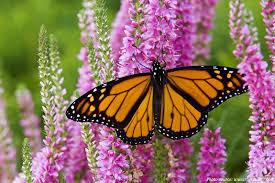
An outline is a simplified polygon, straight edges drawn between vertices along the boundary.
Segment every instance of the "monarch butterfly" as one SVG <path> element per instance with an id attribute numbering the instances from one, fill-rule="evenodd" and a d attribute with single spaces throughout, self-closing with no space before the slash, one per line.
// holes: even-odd
<path id="1" fill-rule="evenodd" d="M 241 76 L 234 68 L 215 66 L 196 66 L 184 67 L 167 70 L 157 61 L 153 61 L 151 72 L 132 75 L 120 78 L 106 83 L 96 87 L 85 94 L 73 102 L 66 111 L 67 118 L 80 122 L 92 122 L 102 124 L 115 128 L 117 135 L 125 143 L 134 145 L 147 143 L 154 135 L 155 129 L 160 133 L 168 138 L 175 139 L 187 138 L 197 133 L 206 123 L 209 111 L 213 109 L 228 99 L 234 96 L 239 95 L 247 91 Z"/>

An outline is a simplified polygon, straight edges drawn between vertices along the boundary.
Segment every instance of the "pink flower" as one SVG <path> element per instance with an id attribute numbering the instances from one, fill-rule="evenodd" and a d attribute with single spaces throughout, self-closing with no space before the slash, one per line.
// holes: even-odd
<path id="1" fill-rule="evenodd" d="M 110 37 L 110 44 L 112 48 L 112 57 L 114 61 L 114 63 L 117 63 L 121 54 L 122 41 L 125 34 L 124 29 L 125 31 L 125 26 L 130 23 L 129 14 L 128 15 L 129 4 L 128 0 L 121 0 L 121 6 L 119 11 L 116 16 L 116 18 L 112 25 L 112 31 Z M 118 72 L 117 65 L 118 64 L 114 64 L 114 72 L 116 73 Z"/>
<path id="2" fill-rule="evenodd" d="M 154 150 L 152 146 L 152 144 L 143 144 L 145 145 L 140 145 L 136 146 L 134 150 L 132 152 L 132 159 L 131 163 L 133 167 L 132 173 L 133 175 L 133 180 L 137 180 L 137 181 L 146 183 L 151 182 L 152 182 L 152 178 L 151 176 L 153 165 L 152 167 L 153 162 Z"/>
<path id="3" fill-rule="evenodd" d="M 170 169 L 169 167 L 168 178 L 169 182 L 174 183 L 189 182 L 191 179 L 191 167 L 190 160 L 193 150 L 189 139 L 175 140 L 171 141 L 173 140 L 163 139 L 165 140 L 164 144 L 166 144 L 165 146 L 168 150 L 168 158 Z"/>
<path id="4" fill-rule="evenodd" d="M 88 52 L 87 48 L 81 48 L 81 49 L 80 53 L 78 57 L 82 62 L 83 60 L 83 64 L 79 69 L 79 77 L 77 86 L 80 94 L 82 95 L 83 94 L 90 90 L 94 85 L 95 84 L 93 79 L 92 76 L 91 70 L 90 68 L 90 64 L 88 62 Z"/>
<path id="5" fill-rule="evenodd" d="M 4 91 L 1 85 L 1 79 L 0 82 L 0 182 L 11 182 L 16 175 L 16 151 L 12 143 L 12 138 L 7 119 L 5 113 L 5 103 L 3 97 L 3 95 Z"/>
<path id="6" fill-rule="evenodd" d="M 238 66 L 240 73 L 245 75 L 244 78 L 248 87 L 250 96 L 249 100 L 252 111 L 252 115 L 250 116 L 250 120 L 252 123 L 250 134 L 250 146 L 248 166 L 248 179 L 251 181 L 256 178 L 261 182 L 264 177 L 274 176 L 275 171 L 274 166 L 275 162 L 274 149 L 275 151 L 274 140 L 275 112 L 275 105 L 274 101 L 275 97 L 275 92 L 274 77 L 272 73 L 267 70 L 267 64 L 263 59 L 259 45 L 254 37 L 255 28 L 250 26 L 253 22 L 250 20 L 245 19 L 244 12 L 244 5 L 239 1 L 231 2 L 230 20 L 231 36 L 236 44 L 236 48 L 234 51 L 234 55 L 242 61 Z"/>
<path id="7" fill-rule="evenodd" d="M 130 154 L 130 150 L 128 145 L 124 145 L 120 140 L 115 138 L 113 130 L 104 126 L 95 124 L 91 124 L 89 133 L 93 134 L 92 135 L 90 140 L 93 141 L 91 145 L 86 148 L 86 153 L 94 149 L 94 157 L 87 156 L 89 164 L 90 162 L 95 161 L 96 166 L 94 171 L 96 172 L 94 179 L 97 182 L 127 182 L 130 178 L 127 169 L 129 167 L 128 156 Z M 103 82 L 106 77 L 102 75 L 104 69 L 99 61 L 98 57 L 104 57 L 97 47 L 97 46 L 101 48 L 100 41 L 94 46 L 95 55 L 89 57 L 86 48 L 82 48 L 79 59 L 80 57 L 83 62 L 82 68 L 86 67 L 84 73 L 84 69 L 80 72 L 78 88 L 81 95 L 91 89 L 95 83 L 92 79 L 93 75 L 97 83 Z M 90 25 L 95 25 L 95 14 L 93 4 L 88 4 L 91 2 L 85 1 L 84 4 L 84 10 L 82 13 L 85 15 L 89 15 L 89 18 L 84 19 L 84 21 L 80 24 L 83 25 L 82 32 L 86 32 L 86 34 L 82 33 L 82 35 L 91 35 L 93 39 L 100 39 L 100 35 L 95 35 L 98 33 L 92 32 L 96 29 L 102 32 L 98 26 L 93 29 L 89 29 Z M 85 137 L 90 134 L 84 134 Z M 94 62 L 93 66 L 90 62 Z M 109 74 L 109 71 L 105 72 Z M 95 76 L 99 76 L 100 74 L 100 78 Z M 101 77 L 101 81 L 99 80 Z"/>
<path id="8" fill-rule="evenodd" d="M 42 143 L 40 131 L 40 119 L 34 112 L 34 105 L 33 103 L 31 94 L 29 90 L 25 89 L 21 90 L 17 90 L 16 95 L 20 110 L 21 110 L 22 116 L 21 124 L 24 130 L 25 135 L 29 140 L 32 152 L 34 153 L 38 152 L 41 148 L 41 143 Z"/>
<path id="9" fill-rule="evenodd" d="M 57 183 L 58 181 L 58 173 L 61 169 L 61 167 L 57 165 L 61 162 L 58 161 L 62 155 L 58 154 L 56 154 L 52 151 L 50 149 L 47 145 L 46 147 L 44 147 L 37 153 L 33 159 L 32 170 L 34 178 L 34 182 L 37 183 L 41 183 L 48 182 Z"/>
<path id="10" fill-rule="evenodd" d="M 193 43 L 194 47 L 193 52 L 194 50 L 194 61 L 196 61 L 200 63 L 206 61 L 204 60 L 209 59 L 210 55 L 209 44 L 212 38 L 211 37 L 210 32 L 213 27 L 213 21 L 215 14 L 215 7 L 218 1 L 219 0 L 191 0 L 193 7 L 194 17 L 196 25 L 196 36 L 194 37 L 194 41 Z"/>
<path id="11" fill-rule="evenodd" d="M 82 175 L 78 178 L 81 182 L 85 183 L 92 182 L 94 177 L 89 169 L 86 155 L 85 150 L 86 146 L 82 139 L 81 134 L 81 129 L 80 124 L 70 120 L 68 122 L 69 129 L 68 127 L 68 144 L 67 146 L 69 150 L 68 151 L 68 158 L 66 162 L 66 165 L 64 169 L 64 177 L 67 183 L 74 183 L 78 175 Z"/>
<path id="12" fill-rule="evenodd" d="M 142 61 L 144 63 L 142 64 L 147 63 L 147 59 L 145 55 L 140 51 L 144 49 L 142 49 L 140 43 L 142 43 L 144 40 L 143 36 L 140 36 L 146 31 L 146 27 L 144 25 L 145 7 L 149 1 L 145 0 L 139 1 L 138 2 L 134 2 L 134 0 L 129 0 L 129 9 L 128 11 L 131 22 L 126 25 L 125 26 L 125 36 L 123 39 L 123 45 L 121 48 L 121 53 L 119 60 L 116 64 L 118 64 L 114 67 L 118 67 L 118 76 L 120 77 L 126 75 L 137 73 L 140 69 L 144 71 L 145 69 L 139 66 L 138 62 Z"/>
<path id="13" fill-rule="evenodd" d="M 126 75 L 149 71 L 145 67 L 150 67 L 153 60 L 157 59 L 161 62 L 167 62 L 167 68 L 173 68 L 179 66 L 184 66 L 191 65 L 192 61 L 193 37 L 195 25 L 193 21 L 191 4 L 189 0 L 179 1 L 169 1 L 169 0 L 161 2 L 156 0 L 151 0 L 149 1 L 144 1 L 136 2 L 130 1 L 130 7 L 128 12 L 130 17 L 131 22 L 125 26 L 125 36 L 123 39 L 123 45 L 121 49 L 121 55 L 119 59 L 118 68 L 120 77 Z M 149 180 L 148 173 L 152 168 L 150 164 L 142 163 L 142 161 L 149 160 L 153 154 L 151 145 L 142 146 L 143 151 L 139 151 L 139 146 L 134 153 L 134 165 L 140 165 L 134 168 L 137 170 L 142 170 L 139 175 L 143 175 L 143 179 Z"/>
<path id="14" fill-rule="evenodd" d="M 42 181 L 57 182 L 58 180 L 58 176 L 59 172 L 63 169 L 66 161 L 67 155 L 67 129 L 65 116 L 64 112 L 67 105 L 67 101 L 63 98 L 67 91 L 63 87 L 62 69 L 60 69 L 60 60 L 58 48 L 56 39 L 52 36 L 50 38 L 48 43 L 48 36 L 45 28 L 43 26 L 40 31 L 39 48 L 39 71 L 41 91 L 40 90 L 42 106 L 44 126 L 46 133 L 45 139 L 43 141 L 45 145 L 35 156 L 33 162 L 32 166 L 32 170 L 34 175 L 34 182 L 44 182 Z"/>
<path id="15" fill-rule="evenodd" d="M 12 182 L 13 183 L 26 183 L 25 176 L 23 173 L 19 173 L 14 179 Z"/>
<path id="16" fill-rule="evenodd" d="M 167 61 L 167 68 L 170 68 L 178 66 L 191 65 L 192 59 L 193 37 L 195 25 L 193 21 L 191 4 L 189 0 L 179 1 L 164 1 L 161 3 L 156 0 L 148 1 L 142 1 L 140 6 L 135 6 L 130 2 L 129 14 L 131 21 L 125 28 L 125 33 L 126 35 L 123 40 L 123 45 L 119 62 L 119 70 L 120 76 L 125 75 L 128 73 L 134 73 L 148 71 L 144 66 L 145 66 L 150 68 L 153 60 L 157 59 L 161 62 Z M 127 70 L 122 69 L 127 67 Z"/>
<path id="17" fill-rule="evenodd" d="M 275 19 L 274 15 L 275 11 L 275 2 L 272 0 L 262 0 L 261 2 L 263 19 L 266 26 L 266 30 L 267 34 L 265 37 L 270 51 L 271 52 L 270 57 L 273 67 L 272 66 L 272 71 L 275 72 L 275 43 L 274 45 L 275 39 Z"/>
<path id="18" fill-rule="evenodd" d="M 127 169 L 129 168 L 129 163 L 127 159 L 128 152 L 129 153 L 130 153 L 128 145 L 126 145 L 118 139 L 112 134 L 113 130 L 112 130 L 107 127 L 102 127 L 101 129 L 100 127 L 99 141 L 97 147 L 98 156 L 96 157 L 97 163 L 97 172 L 96 179 L 97 177 L 97 182 L 103 182 L 101 183 L 108 182 L 118 183 L 121 182 L 127 182 L 130 178 L 129 173 L 127 173 Z M 119 154 L 116 153 L 112 148 L 113 147 L 118 150 L 119 150 Z"/>
<path id="19" fill-rule="evenodd" d="M 202 138 L 201 138 L 199 143 L 201 146 L 197 168 L 199 173 L 197 177 L 198 182 L 201 183 L 205 183 L 207 182 L 207 178 L 224 178 L 226 173 L 225 172 L 222 167 L 224 164 L 226 160 L 225 143 L 225 141 L 222 137 L 221 139 L 220 128 L 218 128 L 214 131 L 212 131 L 206 128 L 204 131 Z"/>

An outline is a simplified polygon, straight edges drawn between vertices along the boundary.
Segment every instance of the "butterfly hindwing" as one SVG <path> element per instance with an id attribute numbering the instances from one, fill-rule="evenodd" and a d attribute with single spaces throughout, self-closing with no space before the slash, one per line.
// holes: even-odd
<path id="1" fill-rule="evenodd" d="M 154 134 L 154 128 L 153 107 L 153 87 L 150 87 L 146 95 L 136 111 L 132 118 L 129 122 L 125 127 L 120 129 L 116 129 L 117 135 L 117 136 L 123 140 L 123 142 L 134 145 L 139 144 L 144 144 L 148 142 L 152 137 Z"/>
<path id="2" fill-rule="evenodd" d="M 106 125 L 110 127 L 119 128 L 123 128 L 128 124 L 135 112 L 142 102 L 148 91 L 150 86 L 151 78 L 150 74 L 140 74 L 133 76 L 129 76 L 115 80 L 99 86 L 91 90 L 79 98 L 71 104 L 66 113 L 69 118 L 76 121 L 81 122 L 93 122 L 102 124 Z"/>
<path id="3" fill-rule="evenodd" d="M 156 125 L 157 130 L 166 137 L 174 139 L 188 138 L 198 132 L 206 122 L 207 118 L 207 112 L 203 112 L 193 106 L 182 96 L 176 91 L 171 84 L 168 83 L 164 85 L 162 100 L 162 104 L 160 114 L 160 121 Z"/>

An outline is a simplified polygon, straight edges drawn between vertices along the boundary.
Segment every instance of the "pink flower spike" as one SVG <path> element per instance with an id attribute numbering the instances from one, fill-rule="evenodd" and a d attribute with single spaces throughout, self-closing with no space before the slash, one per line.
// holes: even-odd
<path id="1" fill-rule="evenodd" d="M 12 143 L 12 138 L 8 123 L 6 116 L 5 102 L 4 101 L 3 95 L 4 91 L 1 84 L 2 84 L 0 79 L 0 182 L 11 182 L 17 174 L 16 169 L 16 151 Z"/>
<path id="2" fill-rule="evenodd" d="M 34 112 L 34 105 L 33 103 L 31 94 L 29 90 L 25 89 L 20 89 L 22 90 L 17 90 L 16 95 L 20 110 L 21 110 L 22 116 L 21 124 L 24 130 L 25 137 L 26 136 L 29 140 L 30 144 L 33 154 L 37 152 L 41 149 L 42 143 L 40 131 L 40 119 Z"/>
<path id="3" fill-rule="evenodd" d="M 275 33 L 275 2 L 272 0 L 261 0 L 262 12 L 263 19 L 265 24 L 266 28 L 267 35 L 265 36 L 267 44 L 271 53 L 270 56 L 270 57 L 272 64 L 272 71 L 275 72 Z"/>
<path id="4" fill-rule="evenodd" d="M 168 178 L 169 182 L 174 183 L 186 182 L 190 182 L 191 178 L 191 173 L 190 168 L 191 170 L 191 164 L 190 160 L 193 150 L 192 145 L 191 147 L 190 139 L 173 140 L 167 139 L 163 139 L 165 146 L 168 150 L 168 159 L 170 167 L 169 170 L 168 174 Z"/>
<path id="5" fill-rule="evenodd" d="M 223 167 L 226 160 L 225 144 L 225 140 L 221 137 L 220 130 L 220 128 L 218 128 L 214 131 L 212 131 L 207 128 L 204 129 L 203 135 L 199 143 L 201 146 L 200 150 L 198 163 L 197 168 L 199 173 L 197 177 L 198 182 L 201 183 L 205 183 L 207 182 L 207 178 L 224 178 L 226 173 L 223 169 L 222 165 Z"/>
<path id="6" fill-rule="evenodd" d="M 130 155 L 129 146 L 123 144 L 120 140 L 115 138 L 113 130 L 104 126 L 95 124 L 87 125 L 89 124 L 82 124 L 82 135 L 87 147 L 85 147 L 86 154 L 88 161 L 89 169 L 95 174 L 93 178 L 96 182 L 126 182 L 130 179 L 129 174 L 127 170 L 129 167 L 128 159 L 129 159 L 128 155 Z M 99 59 L 96 59 L 100 56 L 106 58 L 106 55 L 101 55 L 106 52 L 100 52 L 98 48 L 102 49 L 102 47 L 107 45 L 101 45 L 102 41 L 100 42 L 103 38 L 101 37 L 103 32 L 101 27 L 94 27 L 93 29 L 89 29 L 90 25 L 95 25 L 100 26 L 95 18 L 100 18 L 98 13 L 95 6 L 92 1 L 84 1 L 84 9 L 81 14 L 85 16 L 89 15 L 90 19 L 79 20 L 82 21 L 81 25 L 88 25 L 81 28 L 82 32 L 87 32 L 87 35 L 96 35 L 94 30 L 98 30 L 98 35 L 92 39 L 97 39 L 100 41 L 94 43 L 93 48 L 94 54 L 88 56 L 87 50 L 81 51 L 81 56 L 83 63 L 80 74 L 79 79 L 78 89 L 81 95 L 82 94 L 93 88 L 94 85 L 104 82 L 104 78 L 108 79 L 107 75 L 112 72 L 108 70 L 104 70 Z M 94 77 L 95 81 L 91 78 Z M 84 44 L 83 46 L 88 46 Z M 107 50 L 109 48 L 105 47 Z M 106 76 L 103 74 L 106 73 Z"/>
<path id="7" fill-rule="evenodd" d="M 123 44 L 123 39 L 125 35 L 125 26 L 129 24 L 130 22 L 129 14 L 128 13 L 129 5 L 129 1 L 127 0 L 121 0 L 121 6 L 119 12 L 118 12 L 115 20 L 112 25 L 112 30 L 110 38 L 110 42 L 112 49 L 112 57 L 114 61 L 114 63 L 117 63 L 121 54 L 121 48 Z M 114 64 L 114 72 L 117 74 L 118 71 L 117 64 Z"/>
<path id="8" fill-rule="evenodd" d="M 250 119 L 252 123 L 250 134 L 250 146 L 248 166 L 248 180 L 251 181 L 256 180 L 262 182 L 265 178 L 275 176 L 275 156 L 269 152 L 275 151 L 274 140 L 274 130 L 275 122 L 275 105 L 274 101 L 275 97 L 275 93 L 274 74 L 267 70 L 267 64 L 263 59 L 263 57 L 260 51 L 260 47 L 253 36 L 255 36 L 255 28 L 249 25 L 253 23 L 251 20 L 247 20 L 244 15 L 244 5 L 239 1 L 235 1 L 231 3 L 230 20 L 231 35 L 236 44 L 235 55 L 241 62 L 238 66 L 240 73 L 245 75 L 244 79 L 248 87 L 250 96 L 249 99 L 252 112 Z M 236 29 L 239 30 L 238 34 L 231 32 Z M 240 15 L 236 19 L 234 14 Z"/>
<path id="9" fill-rule="evenodd" d="M 200 64 L 204 62 L 207 59 L 209 59 L 210 55 L 209 45 L 211 41 L 211 37 L 210 32 L 213 27 L 213 20 L 215 16 L 215 8 L 218 1 L 219 0 L 191 0 L 191 2 L 193 6 L 193 17 L 195 20 L 196 27 L 194 40 L 193 41 L 194 47 L 193 51 L 194 57 L 194 61 L 198 63 L 195 64 Z"/>

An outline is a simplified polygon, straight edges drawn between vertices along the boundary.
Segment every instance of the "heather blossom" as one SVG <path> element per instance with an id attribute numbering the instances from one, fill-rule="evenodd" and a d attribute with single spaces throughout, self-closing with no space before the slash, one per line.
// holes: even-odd
<path id="1" fill-rule="evenodd" d="M 275 38 L 275 20 L 274 16 L 275 8 L 275 2 L 272 0 L 263 0 L 261 1 L 262 11 L 262 15 L 264 19 L 263 20 L 266 26 L 266 29 L 267 35 L 265 36 L 267 44 L 271 53 L 270 55 L 270 59 L 272 63 L 272 71 L 275 72 L 275 44 L 274 46 Z"/>
<path id="2" fill-rule="evenodd" d="M 6 113 L 6 109 L 5 102 L 3 97 L 4 91 L 1 85 L 2 85 L 1 80 L 0 81 L 0 178 L 1 182 L 11 182 L 15 176 L 16 174 L 16 151 L 12 143 L 12 138 L 10 130 L 8 124 L 9 126 L 5 113 Z"/>
<path id="3" fill-rule="evenodd" d="M 147 1 L 140 1 L 130 0 L 129 3 L 128 15 L 129 17 L 129 23 L 125 25 L 124 29 L 120 29 L 125 32 L 125 37 L 121 38 L 122 42 L 121 44 L 117 43 L 117 44 L 122 45 L 120 49 L 120 56 L 117 61 L 114 57 L 115 65 L 114 63 L 115 72 L 117 69 L 117 76 L 121 77 L 121 76 L 130 74 L 137 73 L 139 68 L 137 66 L 135 60 L 136 59 L 142 60 L 143 64 L 146 63 L 145 60 L 146 59 L 145 55 L 141 52 L 139 48 L 139 44 L 143 42 L 142 34 L 143 34 L 145 28 L 144 24 L 145 8 Z M 131 162 L 133 166 L 133 180 L 141 180 L 147 183 L 150 179 L 150 175 L 152 168 L 152 163 L 150 163 L 153 157 L 153 148 L 151 144 L 142 146 L 138 146 L 133 150 L 132 154 L 132 158 Z M 118 31 L 113 31 L 112 38 L 122 34 Z M 118 22 L 121 21 L 122 16 L 118 16 L 116 21 Z M 121 9 L 122 12 L 125 9 Z M 112 47 L 116 45 L 111 45 Z M 125 0 L 123 1 L 129 1 Z"/>
<path id="4" fill-rule="evenodd" d="M 188 182 L 191 180 L 191 165 L 190 161 L 189 161 L 193 152 L 193 148 L 192 147 L 189 139 L 178 140 L 172 141 L 164 139 L 166 141 L 165 146 L 168 150 L 168 156 L 169 166 L 170 168 L 167 177 L 169 181 L 173 183 Z"/>
<path id="5" fill-rule="evenodd" d="M 275 98 L 275 93 L 274 76 L 267 68 L 267 64 L 264 60 L 260 50 L 260 46 L 255 37 L 256 30 L 253 25 L 253 19 L 247 19 L 245 15 L 246 10 L 243 3 L 237 0 L 231 2 L 230 7 L 231 7 L 230 14 L 230 22 L 231 36 L 237 45 L 234 51 L 234 55 L 242 61 L 238 66 L 240 73 L 245 74 L 244 79 L 248 87 L 250 96 L 249 100 L 252 111 L 250 118 L 252 124 L 250 134 L 250 148 L 248 166 L 248 180 L 252 182 L 256 179 L 259 181 L 264 181 L 266 177 L 273 177 L 275 172 L 274 166 L 275 162 L 274 149 L 275 151 L 274 140 L 275 112 L 275 106 L 274 102 Z M 264 6 L 264 14 L 268 13 L 267 6 Z M 268 37 L 275 36 L 270 31 Z"/>
<path id="6" fill-rule="evenodd" d="M 65 179 L 67 183 L 74 183 L 77 178 L 80 182 L 85 183 L 91 182 L 94 180 L 94 176 L 92 172 L 90 171 L 88 163 L 86 154 L 85 149 L 88 146 L 83 142 L 81 132 L 81 127 L 79 123 L 75 123 L 74 121 L 68 120 L 68 127 L 69 125 L 68 132 L 69 130 L 68 137 L 67 147 L 69 149 L 67 157 L 68 156 L 64 170 L 64 179 Z"/>
<path id="7" fill-rule="evenodd" d="M 193 6 L 194 18 L 193 16 L 196 25 L 195 30 L 195 35 L 193 39 L 193 44 L 195 48 L 193 50 L 193 56 L 194 61 L 195 61 L 201 64 L 202 63 L 207 59 L 209 59 L 210 55 L 210 51 L 209 44 L 211 40 L 212 39 L 210 34 L 209 33 L 213 27 L 213 19 L 215 12 L 215 7 L 218 1 L 219 0 L 191 0 Z"/>
<path id="8" fill-rule="evenodd" d="M 112 58 L 114 62 L 115 63 L 117 63 L 121 54 L 122 40 L 125 36 L 125 31 L 124 33 L 125 27 L 125 26 L 129 24 L 130 22 L 129 14 L 128 11 L 130 4 L 128 0 L 121 0 L 121 6 L 119 11 L 116 16 L 116 17 L 112 25 L 112 29 L 110 37 L 110 42 L 112 50 Z M 117 70 L 118 65 L 119 64 L 114 64 L 113 68 L 115 75 L 115 77 L 117 77 L 118 69 Z"/>
<path id="9" fill-rule="evenodd" d="M 126 170 L 129 166 L 127 154 L 130 154 L 129 147 L 128 145 L 124 145 L 120 140 L 115 138 L 113 130 L 103 126 L 99 126 L 95 124 L 89 125 L 84 124 L 82 127 L 84 140 L 88 145 L 86 152 L 88 158 L 89 166 L 94 173 L 96 173 L 95 182 L 125 182 L 131 178 L 128 174 Z M 82 84 L 92 84 L 80 78 L 94 76 L 94 78 L 98 84 L 105 81 L 105 79 L 109 79 L 113 78 L 111 69 L 112 65 L 109 60 L 110 53 L 109 42 L 106 32 L 107 28 L 105 12 L 103 8 L 104 4 L 103 1 L 96 1 L 94 5 L 88 3 L 91 1 L 84 1 L 84 8 L 85 6 L 84 15 L 86 11 L 92 11 L 95 13 L 90 18 L 83 22 L 82 25 L 95 25 L 96 32 L 94 33 L 85 26 L 87 28 L 82 30 L 82 32 L 87 32 L 86 36 L 91 34 L 92 44 L 88 49 L 89 53 L 87 53 L 81 57 L 84 64 L 92 70 L 85 75 L 81 75 L 84 73 L 80 73 L 79 82 L 79 89 L 85 90 L 82 86 Z M 93 132 L 92 136 L 87 135 Z M 93 45 L 98 42 L 97 46 Z M 105 73 L 105 77 L 101 75 Z M 90 5 L 88 8 L 86 4 Z M 88 40 L 89 36 L 85 39 Z"/>
<path id="10" fill-rule="evenodd" d="M 16 93 L 17 100 L 22 114 L 21 126 L 23 127 L 24 131 L 24 135 L 29 139 L 31 148 L 33 152 L 34 153 L 38 152 L 41 148 L 42 147 L 42 143 L 40 131 L 40 119 L 34 112 L 34 105 L 32 99 L 31 93 L 29 90 L 25 89 L 19 89 Z"/>
<path id="11" fill-rule="evenodd" d="M 198 163 L 197 165 L 198 173 L 197 179 L 199 183 L 204 183 L 208 182 L 208 178 L 224 178 L 226 173 L 223 169 L 222 167 L 224 164 L 226 160 L 225 143 L 225 141 L 221 136 L 220 128 L 217 128 L 217 129 L 213 131 L 206 128 L 203 133 L 203 135 L 199 143 L 201 146 Z"/>

